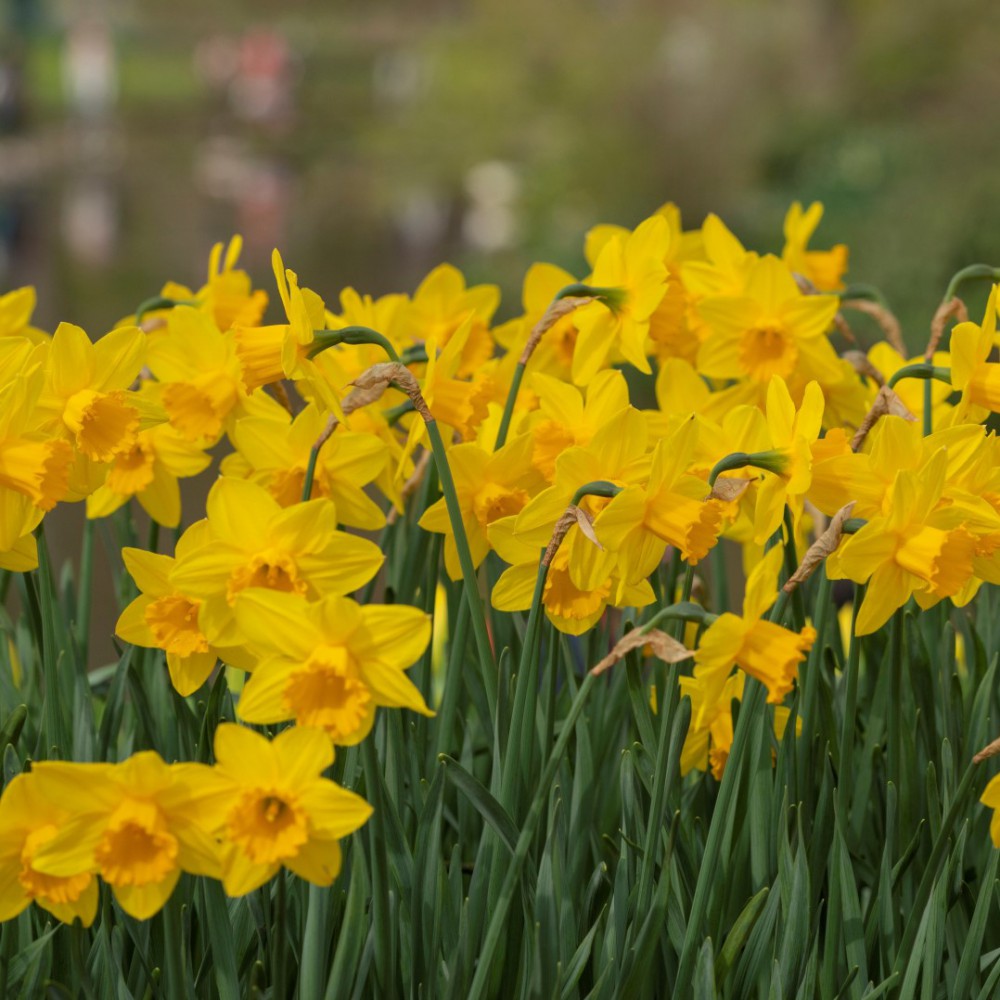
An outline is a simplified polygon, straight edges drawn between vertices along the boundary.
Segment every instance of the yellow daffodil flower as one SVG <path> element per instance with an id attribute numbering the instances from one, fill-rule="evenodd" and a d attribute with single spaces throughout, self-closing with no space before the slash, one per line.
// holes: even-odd
<path id="1" fill-rule="evenodd" d="M 646 349 L 651 317 L 666 292 L 667 270 L 664 262 L 670 238 L 670 230 L 665 218 L 657 215 L 644 221 L 631 234 L 615 234 L 603 244 L 587 284 L 620 290 L 621 300 L 614 303 L 614 308 L 602 302 L 593 302 L 576 310 L 574 322 L 579 332 L 574 352 L 572 375 L 575 384 L 586 385 L 606 364 L 613 351 L 641 371 L 651 372 Z"/>
<path id="2" fill-rule="evenodd" d="M 246 477 L 266 488 L 282 507 L 291 507 L 302 500 L 305 475 L 313 446 L 324 430 L 328 418 L 315 406 L 310 403 L 291 420 L 284 409 L 274 407 L 269 417 L 249 417 L 237 423 L 231 437 L 246 468 Z M 377 530 L 385 524 L 384 512 L 363 490 L 382 473 L 389 457 L 383 440 L 372 434 L 338 428 L 324 443 L 317 457 L 311 498 L 327 497 L 335 502 L 338 519 L 345 525 L 365 530 Z M 235 474 L 236 462 L 226 461 L 223 466 L 223 472 Z"/>
<path id="3" fill-rule="evenodd" d="M 355 745 L 367 736 L 373 724 L 377 707 L 405 708 L 432 716 L 421 694 L 404 672 L 423 654 L 431 637 L 430 618 L 419 609 L 400 605 L 359 605 L 347 598 L 331 596 L 314 603 L 302 602 L 287 594 L 256 590 L 241 594 L 236 603 L 236 621 L 260 660 L 239 697 L 237 713 L 246 723 L 269 724 L 293 719 L 297 724 L 322 729 L 336 745 Z"/>
<path id="4" fill-rule="evenodd" d="M 224 782 L 208 766 L 191 763 L 168 765 L 153 751 L 144 751 L 117 765 L 43 762 L 34 765 L 33 774 L 39 797 L 58 803 L 69 813 L 54 835 L 39 845 L 31 866 L 45 875 L 68 879 L 95 872 L 107 883 L 124 911 L 138 920 L 148 919 L 163 907 L 176 885 L 182 871 L 217 878 L 221 875 L 218 846 L 212 832 L 221 826 Z"/>
<path id="5" fill-rule="evenodd" d="M 951 334 L 951 383 L 953 388 L 963 394 L 954 414 L 958 419 L 979 422 L 991 412 L 1000 412 L 1000 363 L 992 363 L 987 360 L 992 352 L 996 336 L 998 295 L 1000 285 L 993 285 L 982 323 L 963 322 L 955 326 Z"/>
<path id="6" fill-rule="evenodd" d="M 406 337 L 416 343 L 434 343 L 438 349 L 445 349 L 452 337 L 467 323 L 468 329 L 455 373 L 458 378 L 472 376 L 494 356 L 495 344 L 488 327 L 501 299 L 497 285 L 466 286 L 465 279 L 458 269 L 448 264 L 441 264 L 428 274 L 404 308 L 403 327 Z"/>
<path id="7" fill-rule="evenodd" d="M 230 336 L 219 332 L 205 314 L 189 306 L 178 306 L 169 312 L 165 326 L 148 335 L 147 365 L 160 384 L 160 397 L 170 424 L 188 441 L 213 445 L 237 418 L 261 411 L 244 386 L 234 343 Z"/>
<path id="8" fill-rule="evenodd" d="M 741 616 L 726 612 L 719 616 L 704 633 L 695 655 L 695 677 L 705 684 L 705 701 L 693 723 L 702 726 L 712 706 L 718 702 L 734 664 L 767 687 L 769 703 L 778 704 L 791 689 L 801 664 L 816 637 L 815 629 L 807 625 L 798 634 L 764 618 L 765 613 L 777 598 L 777 579 L 783 555 L 781 546 L 774 546 L 755 567 L 747 580 Z"/>
<path id="9" fill-rule="evenodd" d="M 313 601 L 326 594 L 347 594 L 372 579 L 385 558 L 375 543 L 336 530 L 336 511 L 333 502 L 321 498 L 283 509 L 265 489 L 248 481 L 223 477 L 213 485 L 206 502 L 208 529 L 202 544 L 180 555 L 170 575 L 170 584 L 186 595 L 202 599 L 198 624 L 211 645 L 231 647 L 244 645 L 232 611 L 237 594 L 248 588 L 259 587 L 293 593 Z M 188 531 L 204 531 L 196 524 Z"/>
<path id="10" fill-rule="evenodd" d="M 756 382 L 767 384 L 775 374 L 787 379 L 798 370 L 805 378 L 819 378 L 835 366 L 838 359 L 825 335 L 838 309 L 838 298 L 830 295 L 805 295 L 798 288 L 787 265 L 771 254 L 755 262 L 747 274 L 745 295 L 705 297 L 698 306 L 701 317 L 712 330 L 698 352 L 697 367 L 700 372 L 713 378 L 736 379 L 747 377 Z"/>
<path id="11" fill-rule="evenodd" d="M 575 387 L 548 375 L 535 374 L 531 380 L 531 386 L 538 398 L 538 409 L 530 421 L 530 434 L 532 442 L 532 463 L 548 482 L 553 482 L 557 458 L 571 446 L 589 444 L 598 430 L 629 406 L 628 388 L 623 375 L 619 371 L 610 370 L 598 373 L 583 392 Z"/>
<path id="12" fill-rule="evenodd" d="M 34 901 L 62 922 L 71 924 L 76 917 L 88 928 L 95 918 L 98 904 L 98 882 L 89 869 L 63 876 L 48 874 L 34 868 L 34 861 L 40 849 L 55 837 L 71 814 L 61 801 L 41 794 L 35 772 L 28 772 L 14 777 L 6 786 L 0 799 L 0 922 L 14 918 Z"/>
<path id="13" fill-rule="evenodd" d="M 692 563 L 700 561 L 717 542 L 726 507 L 717 500 L 706 500 L 708 489 L 706 482 L 688 473 L 698 438 L 698 427 L 693 418 L 685 422 L 669 437 L 658 442 L 653 454 L 649 478 L 645 484 L 628 486 L 608 503 L 595 520 L 595 530 L 602 543 L 616 553 L 622 584 L 635 584 L 649 577 L 661 561 L 668 545 L 676 547 L 683 558 Z"/>
<path id="14" fill-rule="evenodd" d="M 216 772 L 227 785 L 217 804 L 224 808 L 224 819 L 220 826 L 223 886 L 230 896 L 241 896 L 264 884 L 284 866 L 312 884 L 329 886 L 340 870 L 341 853 L 338 841 L 363 826 L 373 811 L 364 800 L 321 776 L 334 760 L 333 747 L 322 730 L 296 726 L 286 730 L 270 741 L 242 725 L 221 724 L 215 734 Z"/>
<path id="15" fill-rule="evenodd" d="M 137 646 L 164 650 L 171 682 L 179 693 L 186 697 L 200 688 L 209 677 L 220 657 L 225 657 L 225 652 L 211 647 L 197 622 L 202 601 L 180 592 L 170 581 L 171 572 L 178 559 L 182 560 L 206 541 L 206 523 L 201 521 L 201 527 L 194 526 L 178 541 L 176 558 L 133 548 L 122 548 L 122 555 L 126 568 L 140 590 L 140 595 L 125 608 L 118 620 L 115 631 L 120 638 Z"/>
<path id="16" fill-rule="evenodd" d="M 962 525 L 954 526 L 954 514 L 945 509 L 934 513 L 945 487 L 947 452 L 942 447 L 919 470 L 906 470 L 896 473 L 888 516 L 875 516 L 860 530 L 845 541 L 827 560 L 827 573 L 833 579 L 849 578 L 858 583 L 870 582 L 856 623 L 856 634 L 864 635 L 878 630 L 916 589 L 925 590 L 932 601 L 957 594 L 973 574 L 974 535 Z"/>
<path id="17" fill-rule="evenodd" d="M 785 244 L 781 257 L 792 271 L 803 276 L 819 290 L 825 292 L 836 292 L 844 289 L 843 278 L 848 266 L 848 247 L 840 243 L 827 251 L 808 250 L 808 244 L 822 218 L 824 209 L 821 202 L 813 202 L 806 211 L 797 200 L 791 205 L 784 221 Z"/>
<path id="18" fill-rule="evenodd" d="M 154 521 L 165 527 L 177 527 L 181 517 L 181 498 L 178 480 L 195 476 L 211 464 L 211 457 L 169 424 L 140 431 L 130 451 L 120 453 L 113 459 L 104 483 L 87 497 L 86 505 L 88 518 L 107 517 L 134 497 Z"/>
<path id="19" fill-rule="evenodd" d="M 474 565 L 478 567 L 489 551 L 488 527 L 499 519 L 516 516 L 545 483 L 532 464 L 533 441 L 524 434 L 494 453 L 485 450 L 476 442 L 454 445 L 447 454 Z M 450 578 L 457 581 L 462 576 L 453 529 L 442 497 L 423 513 L 418 524 L 426 530 L 445 535 L 445 565 Z"/>

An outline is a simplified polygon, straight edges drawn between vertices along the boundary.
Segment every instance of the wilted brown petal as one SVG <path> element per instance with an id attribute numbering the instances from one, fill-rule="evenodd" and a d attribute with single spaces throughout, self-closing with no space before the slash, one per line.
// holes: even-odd
<path id="1" fill-rule="evenodd" d="M 893 415 L 902 417 L 911 422 L 915 422 L 916 418 L 895 391 L 887 385 L 882 385 L 869 411 L 862 422 L 851 442 L 852 451 L 858 451 L 871 429 L 880 417 L 886 415 Z"/>
<path id="2" fill-rule="evenodd" d="M 783 586 L 785 592 L 790 593 L 810 576 L 824 559 L 838 548 L 843 534 L 843 525 L 850 516 L 855 505 L 855 501 L 851 501 L 835 513 L 826 529 L 806 552 L 800 565 Z"/>
<path id="3" fill-rule="evenodd" d="M 617 642 L 609 654 L 596 664 L 590 672 L 596 676 L 609 669 L 625 657 L 631 650 L 648 645 L 655 656 L 667 663 L 680 662 L 692 656 L 692 651 L 687 649 L 684 645 L 662 631 L 654 629 L 644 633 L 639 629 L 634 629 Z"/>
<path id="4" fill-rule="evenodd" d="M 925 360 L 931 362 L 943 336 L 945 328 L 949 320 L 954 318 L 960 322 L 968 322 L 968 311 L 963 301 L 956 297 L 939 305 L 931 323 L 931 333 L 925 353 Z"/>
<path id="5" fill-rule="evenodd" d="M 724 502 L 731 502 L 739 499 L 751 484 L 751 480 L 737 477 L 725 477 L 719 476 L 706 499 L 707 500 L 715 499 Z"/>
<path id="6" fill-rule="evenodd" d="M 890 345 L 905 359 L 907 353 L 899 322 L 893 313 L 878 303 L 863 299 L 847 299 L 841 301 L 841 307 L 845 309 L 852 309 L 870 316 L 877 322 Z"/>

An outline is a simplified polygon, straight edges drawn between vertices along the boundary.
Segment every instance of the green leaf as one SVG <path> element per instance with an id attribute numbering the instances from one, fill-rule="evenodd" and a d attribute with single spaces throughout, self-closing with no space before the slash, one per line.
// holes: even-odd
<path id="1" fill-rule="evenodd" d="M 445 770 L 449 778 L 455 786 L 473 805 L 480 814 L 498 835 L 511 853 L 515 850 L 518 837 L 518 831 L 513 821 L 501 805 L 480 782 L 455 760 L 446 754 L 441 754 L 438 759 L 446 766 Z"/>

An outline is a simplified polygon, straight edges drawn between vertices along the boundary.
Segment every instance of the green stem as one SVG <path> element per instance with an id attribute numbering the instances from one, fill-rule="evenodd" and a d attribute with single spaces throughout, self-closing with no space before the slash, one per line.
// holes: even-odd
<path id="1" fill-rule="evenodd" d="M 624 301 L 626 292 L 622 288 L 609 286 L 592 286 L 584 283 L 576 282 L 563 287 L 554 297 L 555 302 L 569 297 L 578 298 L 587 297 L 599 300 L 614 312 L 619 310 Z"/>
<path id="2" fill-rule="evenodd" d="M 889 309 L 888 302 L 882 292 L 876 286 L 868 284 L 851 284 L 841 294 L 841 299 L 862 299 L 875 302 L 884 308 Z"/>
<path id="3" fill-rule="evenodd" d="M 553 781 L 578 720 L 597 679 L 589 672 L 577 692 L 569 712 L 539 780 L 534 797 L 521 829 L 491 916 L 472 983 L 467 996 L 468 1000 L 477 1000 L 486 995 L 494 956 L 506 927 L 508 915 L 515 892 Z"/>
<path id="4" fill-rule="evenodd" d="M 78 587 L 75 629 L 80 661 L 86 667 L 88 661 L 89 639 L 93 588 L 93 561 L 95 522 L 89 518 L 84 520 Z"/>
<path id="5" fill-rule="evenodd" d="M 303 483 L 302 500 L 303 504 L 311 499 L 313 485 L 318 458 L 322 445 L 313 445 L 311 448 Z"/>
<path id="6" fill-rule="evenodd" d="M 166 949 L 165 966 L 167 995 L 178 1000 L 183 1000 L 186 994 L 186 985 L 184 981 L 184 952 L 183 927 L 179 887 L 175 887 L 163 910 L 165 945 Z"/>
<path id="7" fill-rule="evenodd" d="M 973 264 L 959 270 L 950 280 L 942 301 L 946 303 L 956 297 L 958 290 L 963 283 L 970 280 L 984 279 L 996 282 L 1000 280 L 1000 269 L 986 264 Z"/>
<path id="8" fill-rule="evenodd" d="M 795 539 L 794 521 L 790 508 L 786 505 L 784 509 L 783 520 L 785 536 L 784 541 L 784 560 L 787 576 L 791 577 L 796 571 L 798 567 L 798 560 Z M 805 625 L 806 616 L 801 587 L 796 587 L 792 594 L 792 601 L 797 623 L 801 627 Z"/>
<path id="9" fill-rule="evenodd" d="M 498 429 L 494 450 L 499 451 L 506 442 L 514 410 L 526 368 L 526 362 L 519 361 L 516 366 L 506 399 L 504 409 Z"/>
<path id="10" fill-rule="evenodd" d="M 903 609 L 899 608 L 891 617 L 889 623 L 888 661 L 889 678 L 887 706 L 888 751 L 887 756 L 887 764 L 888 780 L 894 784 L 902 800 L 905 796 L 901 784 L 903 778 L 902 745 L 902 649 Z"/>
<path id="11" fill-rule="evenodd" d="M 436 756 L 442 753 L 452 753 L 452 739 L 454 731 L 460 691 L 462 684 L 462 666 L 467 641 L 470 618 L 469 603 L 463 600 L 459 604 L 454 628 L 449 646 L 448 664 L 443 695 L 437 722 L 437 737 Z M 452 754 L 457 758 L 459 754 Z"/>
<path id="12" fill-rule="evenodd" d="M 485 684 L 491 715 L 495 712 L 498 679 L 496 665 L 487 629 L 483 603 L 479 592 L 477 576 L 466 534 L 461 510 L 444 443 L 435 420 L 425 422 L 445 502 L 455 539 L 456 548 L 463 576 L 465 598 L 468 603 L 479 662 Z"/>
<path id="13" fill-rule="evenodd" d="M 841 728 L 837 799 L 837 813 L 843 823 L 845 829 L 849 828 L 848 814 L 851 786 L 854 776 L 853 766 L 859 669 L 862 640 L 856 633 L 857 618 L 864 598 L 864 585 L 856 585 L 854 590 L 849 649 L 846 668 L 844 713 Z"/>
<path id="14" fill-rule="evenodd" d="M 524 736 L 524 731 L 533 732 L 535 723 L 535 701 L 531 700 L 537 693 L 537 666 L 544 606 L 544 592 L 549 564 L 543 551 L 540 558 L 532 600 L 517 669 L 517 682 L 512 713 L 511 729 L 508 747 L 515 748 L 518 754 L 532 745 Z M 519 780 L 527 771 L 528 762 L 521 756 L 517 767 L 508 753 L 508 765 L 504 769 L 501 800 L 507 810 L 512 810 L 516 799 Z M 588 495 L 614 497 L 622 489 L 609 481 L 598 480 L 586 483 L 575 491 L 569 503 L 575 507 Z"/>
<path id="15" fill-rule="evenodd" d="M 890 378 L 887 383 L 889 388 L 894 388 L 899 381 L 908 378 L 933 379 L 951 385 L 951 368 L 936 366 L 928 362 L 917 362 L 898 369 Z"/>
<path id="16" fill-rule="evenodd" d="M 183 305 L 196 307 L 201 304 L 196 300 L 177 300 L 160 296 L 154 296 L 145 300 L 137 307 L 135 315 L 137 324 L 141 324 L 145 315 L 150 312 L 171 309 L 179 305 Z"/>
<path id="17" fill-rule="evenodd" d="M 779 474 L 788 466 L 788 456 L 784 452 L 773 450 L 754 453 L 738 452 L 727 455 L 714 466 L 709 476 L 708 483 L 710 487 L 714 486 L 719 476 L 725 472 L 744 468 L 748 466 Z"/>
<path id="18" fill-rule="evenodd" d="M 286 993 L 285 985 L 286 975 L 286 954 L 290 945 L 287 934 L 287 895 L 286 874 L 283 868 L 278 871 L 276 878 L 276 900 L 274 924 L 272 928 L 272 980 L 274 997 L 284 997 Z"/>
<path id="19" fill-rule="evenodd" d="M 647 621 L 639 626 L 640 631 L 645 634 L 663 621 L 693 621 L 700 625 L 710 625 L 718 616 L 706 611 L 698 605 L 687 601 L 675 603 L 659 610 Z"/>
<path id="20" fill-rule="evenodd" d="M 349 326 L 336 330 L 325 330 L 315 331 L 315 338 L 309 350 L 309 357 L 312 358 L 328 348 L 342 344 L 357 345 L 369 344 L 381 347 L 393 362 L 401 363 L 400 358 L 394 347 L 387 337 L 375 330 L 362 326 Z"/>
<path id="21" fill-rule="evenodd" d="M 923 434 L 925 437 L 931 434 L 933 427 L 932 411 L 933 403 L 933 379 L 926 379 L 923 388 Z"/>

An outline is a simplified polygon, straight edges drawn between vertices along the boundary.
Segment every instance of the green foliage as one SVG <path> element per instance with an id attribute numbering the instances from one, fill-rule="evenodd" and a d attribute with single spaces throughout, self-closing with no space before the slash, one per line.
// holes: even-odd
<path id="1" fill-rule="evenodd" d="M 338 755 L 333 775 L 376 807 L 372 822 L 346 842 L 343 872 L 331 890 L 319 889 L 286 874 L 240 900 L 227 899 L 217 882 L 185 876 L 164 912 L 143 924 L 123 914 L 105 887 L 94 927 L 63 926 L 35 907 L 3 926 L 0 942 L 0 995 L 122 997 L 664 997 L 990 997 L 1000 979 L 1000 926 L 995 918 L 998 858 L 989 838 L 989 812 L 975 802 L 990 767 L 968 762 L 997 732 L 996 588 L 985 586 L 970 610 L 901 611 L 893 628 L 859 641 L 842 638 L 823 573 L 806 584 L 803 603 L 820 634 L 794 697 L 792 722 L 777 742 L 763 687 L 749 680 L 722 783 L 698 773 L 681 780 L 678 765 L 690 707 L 676 698 L 678 670 L 633 654 L 601 677 L 585 672 L 630 624 L 613 616 L 583 641 L 561 636 L 544 620 L 526 632 L 523 616 L 491 615 L 488 626 L 497 655 L 495 698 L 488 694 L 461 586 L 446 584 L 452 636 L 445 655 L 444 700 L 434 720 L 383 710 L 371 739 Z M 218 721 L 233 718 L 232 700 L 221 676 L 187 700 L 172 692 L 159 652 L 125 649 L 118 663 L 88 674 L 83 668 L 79 590 L 90 582 L 52 573 L 43 545 L 40 571 L 14 580 L 24 611 L 0 620 L 0 717 L 5 781 L 37 758 L 115 759 L 152 746 L 168 759 L 206 759 Z M 393 557 L 389 586 L 391 599 L 431 607 L 439 580 L 438 545 L 416 529 L 413 509 L 382 538 Z M 430 655 L 413 672 L 429 696 L 434 680 Z M 771 617 L 794 623 L 796 602 L 781 600 Z M 650 711 L 649 684 L 658 687 L 660 713 Z M 497 571 L 488 560 L 481 579 L 486 586 Z"/>

